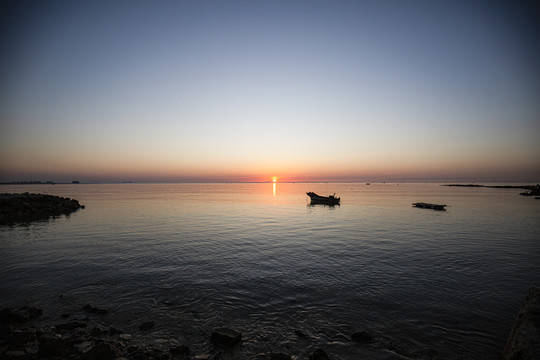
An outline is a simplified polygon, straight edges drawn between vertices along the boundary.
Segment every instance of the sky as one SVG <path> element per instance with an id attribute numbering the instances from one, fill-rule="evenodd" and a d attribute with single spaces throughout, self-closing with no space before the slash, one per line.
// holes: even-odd
<path id="1" fill-rule="evenodd" d="M 539 14 L 530 1 L 260 1 L 22 1 L 4 1 L 0 7 L 0 181 L 141 181 L 156 182 L 209 181 L 268 181 L 275 177 L 282 181 L 362 181 L 393 180 L 540 181 L 540 47 Z"/>

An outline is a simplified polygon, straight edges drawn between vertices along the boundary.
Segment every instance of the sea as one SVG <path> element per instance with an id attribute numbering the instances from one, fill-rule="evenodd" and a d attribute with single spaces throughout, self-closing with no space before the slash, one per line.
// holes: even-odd
<path id="1" fill-rule="evenodd" d="M 234 359 L 252 359 L 264 353 L 278 352 L 304 360 L 315 348 L 321 348 L 333 359 L 495 359 L 500 356 L 520 307 L 530 286 L 540 286 L 540 200 L 518 195 L 523 190 L 442 186 L 432 183 L 241 183 L 1 185 L 0 192 L 44 193 L 77 199 L 86 207 L 70 215 L 24 225 L 0 226 L 0 307 L 42 306 L 44 321 L 60 321 L 63 313 L 78 314 L 86 303 L 110 311 L 102 320 L 148 342 L 172 337 L 187 345 L 193 355 L 210 353 L 210 335 L 215 328 L 228 327 L 242 332 L 243 342 L 234 352 Z M 310 205 L 307 191 L 342 197 L 340 206 Z M 447 205 L 446 211 L 414 208 L 413 202 L 428 202 Z M 365 331 L 374 338 L 369 344 L 351 341 L 351 333 Z M 154 320 L 155 326 L 150 332 L 140 333 L 139 324 Z"/>

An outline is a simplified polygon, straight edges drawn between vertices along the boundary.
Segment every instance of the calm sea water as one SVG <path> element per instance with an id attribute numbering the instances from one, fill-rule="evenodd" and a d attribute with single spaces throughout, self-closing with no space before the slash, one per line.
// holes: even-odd
<path id="1" fill-rule="evenodd" d="M 320 346 L 333 358 L 346 359 L 370 358 L 389 359 L 423 358 L 466 359 L 491 359 L 499 357 L 528 287 L 540 285 L 540 201 L 518 195 L 520 190 L 442 187 L 437 184 L 264 184 L 154 184 L 2 186 L 1 192 L 40 192 L 76 198 L 87 208 L 64 218 L 22 226 L 0 228 L 0 306 L 5 307 L 28 305 L 43 306 L 46 320 L 58 320 L 63 312 L 77 313 L 86 302 L 111 310 L 106 321 L 135 335 L 156 339 L 172 336 L 185 342 L 195 354 L 208 352 L 209 336 L 214 328 L 225 325 L 242 331 L 245 341 L 237 353 L 239 359 L 266 352 L 284 352 L 302 358 Z M 308 206 L 306 191 L 328 194 L 336 193 L 342 197 L 341 207 Z M 350 333 L 367 330 L 376 340 L 367 346 L 350 342 Z M 446 212 L 412 208 L 410 203 L 420 201 L 448 204 Z M 157 325 L 150 334 L 139 334 L 138 324 L 152 319 Z M 308 335 L 299 338 L 295 330 Z"/>

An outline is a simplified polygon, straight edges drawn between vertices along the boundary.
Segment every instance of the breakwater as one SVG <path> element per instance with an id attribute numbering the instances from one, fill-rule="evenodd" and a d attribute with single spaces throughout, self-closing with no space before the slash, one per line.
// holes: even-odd
<path id="1" fill-rule="evenodd" d="M 43 194 L 27 193 L 4 193 L 0 194 L 0 225 L 8 225 L 22 223 L 28 223 L 34 221 L 45 220 L 63 215 L 68 215 L 80 209 L 84 209 L 84 205 L 81 205 L 78 200 L 64 197 Z"/>

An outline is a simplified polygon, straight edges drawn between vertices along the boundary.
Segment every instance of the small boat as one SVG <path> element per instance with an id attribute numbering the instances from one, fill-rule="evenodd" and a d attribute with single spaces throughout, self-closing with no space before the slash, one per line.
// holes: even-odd
<path id="1" fill-rule="evenodd" d="M 339 205 L 340 201 L 340 198 L 335 196 L 335 192 L 334 195 L 326 196 L 320 196 L 313 192 L 307 192 L 306 194 L 310 197 L 312 206 L 313 205 L 318 204 L 328 205 L 332 206 L 335 205 Z"/>
<path id="2" fill-rule="evenodd" d="M 435 204 L 419 202 L 417 203 L 416 203 L 411 204 L 415 207 L 420 208 L 431 209 L 441 211 L 447 210 L 445 208 L 446 205 Z"/>

